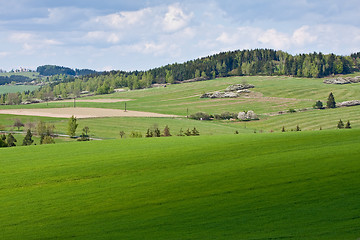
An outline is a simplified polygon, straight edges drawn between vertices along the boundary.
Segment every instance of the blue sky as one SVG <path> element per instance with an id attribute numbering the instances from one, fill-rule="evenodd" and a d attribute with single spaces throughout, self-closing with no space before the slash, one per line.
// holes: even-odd
<path id="1" fill-rule="evenodd" d="M 0 0 L 0 69 L 10 70 L 22 67 L 34 69 L 39 65 L 52 64 L 77 68 L 87 68 L 99 70 L 144 70 L 176 62 L 182 62 L 222 51 L 242 49 L 269 48 L 286 51 L 292 54 L 314 52 L 333 53 L 345 55 L 360 51 L 360 21 L 358 15 L 360 8 L 359 0 L 279 0 L 275 1 L 267 0 L 238 1 L 222 0 L 175 1 L 171 0 L 124 1 L 120 0 L 63 0 L 59 1 L 47 0 Z"/>

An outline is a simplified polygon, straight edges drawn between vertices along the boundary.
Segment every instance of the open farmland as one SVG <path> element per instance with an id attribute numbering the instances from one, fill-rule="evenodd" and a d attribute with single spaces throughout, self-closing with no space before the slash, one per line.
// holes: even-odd
<path id="1" fill-rule="evenodd" d="M 0 163 L 2 167 L 0 177 L 0 218 L 0 239 L 210 239 L 357 239 L 360 235 L 360 206 L 358 202 L 360 195 L 359 187 L 360 181 L 360 145 L 359 130 L 335 130 L 313 132 L 217 136 L 205 137 L 115 140 L 2 149 Z"/>
<path id="2" fill-rule="evenodd" d="M 353 128 L 360 128 L 359 106 L 346 108 L 318 110 L 313 110 L 312 106 L 317 100 L 321 100 L 325 105 L 329 93 L 333 92 L 337 102 L 349 100 L 360 100 L 360 84 L 336 85 L 322 84 L 323 79 L 294 78 L 286 77 L 257 77 L 239 77 L 221 78 L 208 81 L 188 83 L 155 88 L 116 93 L 76 99 L 76 108 L 73 108 L 74 104 L 73 100 L 26 105 L 2 105 L 0 109 L 11 111 L 15 114 L 29 110 L 32 114 L 41 113 L 47 116 L 68 117 L 72 115 L 80 117 L 80 113 L 84 108 L 92 109 L 86 117 L 92 117 L 88 119 L 79 119 L 80 129 L 84 126 L 89 126 L 93 135 L 100 138 L 119 138 L 119 130 L 128 133 L 132 131 L 139 131 L 144 134 L 149 127 L 157 125 L 162 129 L 167 125 L 172 129 L 172 134 L 176 135 L 180 129 L 186 129 L 195 127 L 199 129 L 201 135 L 232 134 L 236 131 L 241 133 L 280 131 L 283 125 L 287 131 L 294 130 L 298 124 L 302 130 L 335 129 L 339 119 L 351 122 Z M 244 122 L 222 121 L 196 121 L 183 118 L 179 119 L 167 118 L 161 119 L 139 117 L 128 119 L 123 119 L 117 116 L 124 116 L 125 103 L 129 114 L 132 111 L 170 115 L 184 116 L 201 111 L 211 114 L 219 114 L 226 111 L 233 112 L 248 110 L 254 110 L 260 117 L 259 121 Z M 230 85 L 244 82 L 255 85 L 252 93 L 233 99 L 200 99 L 200 95 L 206 92 L 221 91 Z M 67 122 L 61 120 L 56 125 L 56 131 L 66 134 Z M 294 109 L 298 112 L 289 114 L 277 115 L 278 111 L 286 112 L 290 109 Z M 115 115 L 103 115 L 99 113 L 108 111 L 122 113 Z M 53 111 L 63 113 L 70 112 L 66 115 L 54 115 Z M 309 109 L 304 112 L 297 111 L 304 108 Z"/>
<path id="3" fill-rule="evenodd" d="M 78 108 L 56 108 L 34 109 L 12 109 L 0 110 L 0 114 L 10 114 L 17 115 L 36 116 L 51 117 L 60 118 L 69 118 L 74 115 L 77 118 L 114 117 L 178 117 L 175 115 L 170 115 L 153 113 L 147 112 L 131 111 L 127 111 L 115 109 L 84 108 L 80 107 Z"/>
<path id="4" fill-rule="evenodd" d="M 35 90 L 39 88 L 39 86 L 31 85 L 0 85 L 0 94 L 10 93 L 14 93 L 27 91 L 31 91 Z"/>

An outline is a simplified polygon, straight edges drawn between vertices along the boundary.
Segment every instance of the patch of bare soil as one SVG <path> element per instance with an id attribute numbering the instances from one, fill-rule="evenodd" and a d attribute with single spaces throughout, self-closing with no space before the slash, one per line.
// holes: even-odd
<path id="1" fill-rule="evenodd" d="M 50 117 L 65 118 L 69 118 L 74 115 L 77 118 L 90 118 L 113 117 L 178 117 L 180 116 L 173 115 L 161 114 L 148 112 L 132 111 L 127 111 L 115 109 L 91 108 L 82 108 L 57 108 L 35 109 L 10 109 L 0 110 L 0 114 L 9 114 L 18 115 L 37 116 Z"/>
<path id="2" fill-rule="evenodd" d="M 114 103 L 119 102 L 132 101 L 132 99 L 87 99 L 89 100 L 83 99 L 75 99 L 76 102 L 86 102 L 103 103 Z M 73 100 L 63 100 L 57 102 L 72 102 L 75 100 L 71 99 Z"/>

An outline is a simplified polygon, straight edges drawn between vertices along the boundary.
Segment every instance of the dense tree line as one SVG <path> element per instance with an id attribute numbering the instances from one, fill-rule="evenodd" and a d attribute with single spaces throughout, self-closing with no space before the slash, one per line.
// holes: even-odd
<path id="1" fill-rule="evenodd" d="M 180 64 L 176 63 L 144 71 L 134 71 L 130 72 L 122 71 L 113 71 L 100 73 L 84 70 L 73 70 L 69 68 L 47 65 L 38 67 L 37 71 L 43 75 L 50 75 L 47 80 L 51 83 L 42 87 L 38 90 L 24 95 L 19 93 L 16 95 L 21 100 L 16 100 L 16 96 L 4 96 L 0 99 L 0 103 L 14 104 L 12 102 L 20 102 L 27 99 L 36 98 L 45 100 L 60 96 L 64 98 L 71 96 L 79 96 L 82 91 L 92 92 L 98 94 L 105 94 L 113 92 L 117 88 L 127 87 L 130 89 L 136 89 L 147 88 L 156 83 L 162 84 L 167 83 L 176 83 L 191 79 L 196 80 L 214 79 L 218 77 L 264 75 L 270 76 L 275 75 L 284 75 L 300 77 L 314 77 L 316 78 L 328 76 L 335 74 L 347 74 L 360 70 L 360 53 L 355 53 L 348 56 L 342 56 L 331 54 L 314 53 L 306 54 L 292 55 L 282 51 L 278 51 L 270 49 L 256 49 L 254 50 L 242 50 L 225 52 L 190 61 Z M 79 72 L 86 73 L 92 73 L 84 76 L 74 76 Z"/>
<path id="2" fill-rule="evenodd" d="M 70 68 L 61 66 L 51 65 L 42 65 L 44 66 L 39 66 L 36 71 L 41 75 L 44 76 L 63 75 L 78 76 L 80 76 L 92 74 L 97 72 L 95 70 L 85 69 L 76 69 L 74 70 Z"/>
<path id="3" fill-rule="evenodd" d="M 22 82 L 30 82 L 34 80 L 30 78 L 25 76 L 17 75 L 11 75 L 10 77 L 6 76 L 0 76 L 0 85 L 3 85 L 8 84 L 13 82 L 17 83 Z"/>
<path id="4" fill-rule="evenodd" d="M 277 51 L 269 49 L 256 49 L 254 50 L 248 50 L 225 52 L 210 56 L 190 61 L 180 64 L 176 63 L 153 69 L 146 71 L 135 71 L 131 72 L 117 71 L 106 72 L 99 74 L 95 74 L 79 77 L 84 90 L 96 92 L 99 94 L 107 93 L 115 88 L 126 87 L 133 89 L 147 88 L 154 83 L 173 83 L 180 82 L 191 79 L 212 79 L 218 77 L 235 76 L 268 75 L 286 75 L 300 77 L 314 77 L 316 78 L 328 76 L 335 74 L 347 74 L 360 70 L 360 53 L 356 53 L 349 56 L 340 56 L 332 54 L 313 53 L 307 54 L 292 55 L 282 51 Z"/>

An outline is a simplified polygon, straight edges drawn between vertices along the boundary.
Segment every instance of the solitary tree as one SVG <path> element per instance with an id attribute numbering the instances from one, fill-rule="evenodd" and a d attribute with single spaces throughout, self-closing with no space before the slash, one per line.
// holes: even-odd
<path id="1" fill-rule="evenodd" d="M 88 132 L 90 132 L 89 127 L 87 126 L 85 126 L 82 131 L 83 131 L 83 136 L 84 134 L 87 138 L 88 136 Z"/>
<path id="2" fill-rule="evenodd" d="M 337 125 L 337 128 L 340 129 L 344 128 L 344 124 L 341 119 L 340 119 Z"/>
<path id="3" fill-rule="evenodd" d="M 296 131 L 301 131 L 300 127 L 299 126 L 298 124 L 296 127 Z"/>
<path id="4" fill-rule="evenodd" d="M 25 146 L 31 145 L 34 141 L 32 138 L 32 134 L 30 129 L 28 129 L 27 132 L 26 136 L 24 137 L 22 145 Z"/>
<path id="5" fill-rule="evenodd" d="M 76 130 L 78 126 L 76 117 L 72 116 L 69 120 L 68 125 L 68 134 L 70 137 L 74 137 L 76 132 Z"/>
<path id="6" fill-rule="evenodd" d="M 79 141 L 90 141 L 90 139 L 88 133 L 89 131 L 90 133 L 89 127 L 85 126 L 87 127 L 85 127 L 82 129 L 82 133 L 80 137 L 81 138 L 76 139 Z"/>
<path id="7" fill-rule="evenodd" d="M 120 133 L 119 133 L 121 138 L 123 138 L 125 136 L 125 132 L 124 131 L 120 131 Z"/>
<path id="8" fill-rule="evenodd" d="M 350 129 L 351 127 L 350 121 L 348 120 L 345 126 L 346 129 Z"/>
<path id="9" fill-rule="evenodd" d="M 284 132 L 285 132 L 285 127 L 283 126 L 281 131 Z"/>
<path id="10" fill-rule="evenodd" d="M 327 107 L 330 108 L 336 108 L 336 103 L 333 95 L 332 92 L 331 92 L 328 97 L 327 103 Z"/>
<path id="11" fill-rule="evenodd" d="M 21 121 L 21 120 L 17 118 L 16 120 L 15 118 L 14 125 L 12 126 L 17 127 L 18 131 L 20 130 L 20 127 L 24 127 L 24 125 Z"/>

